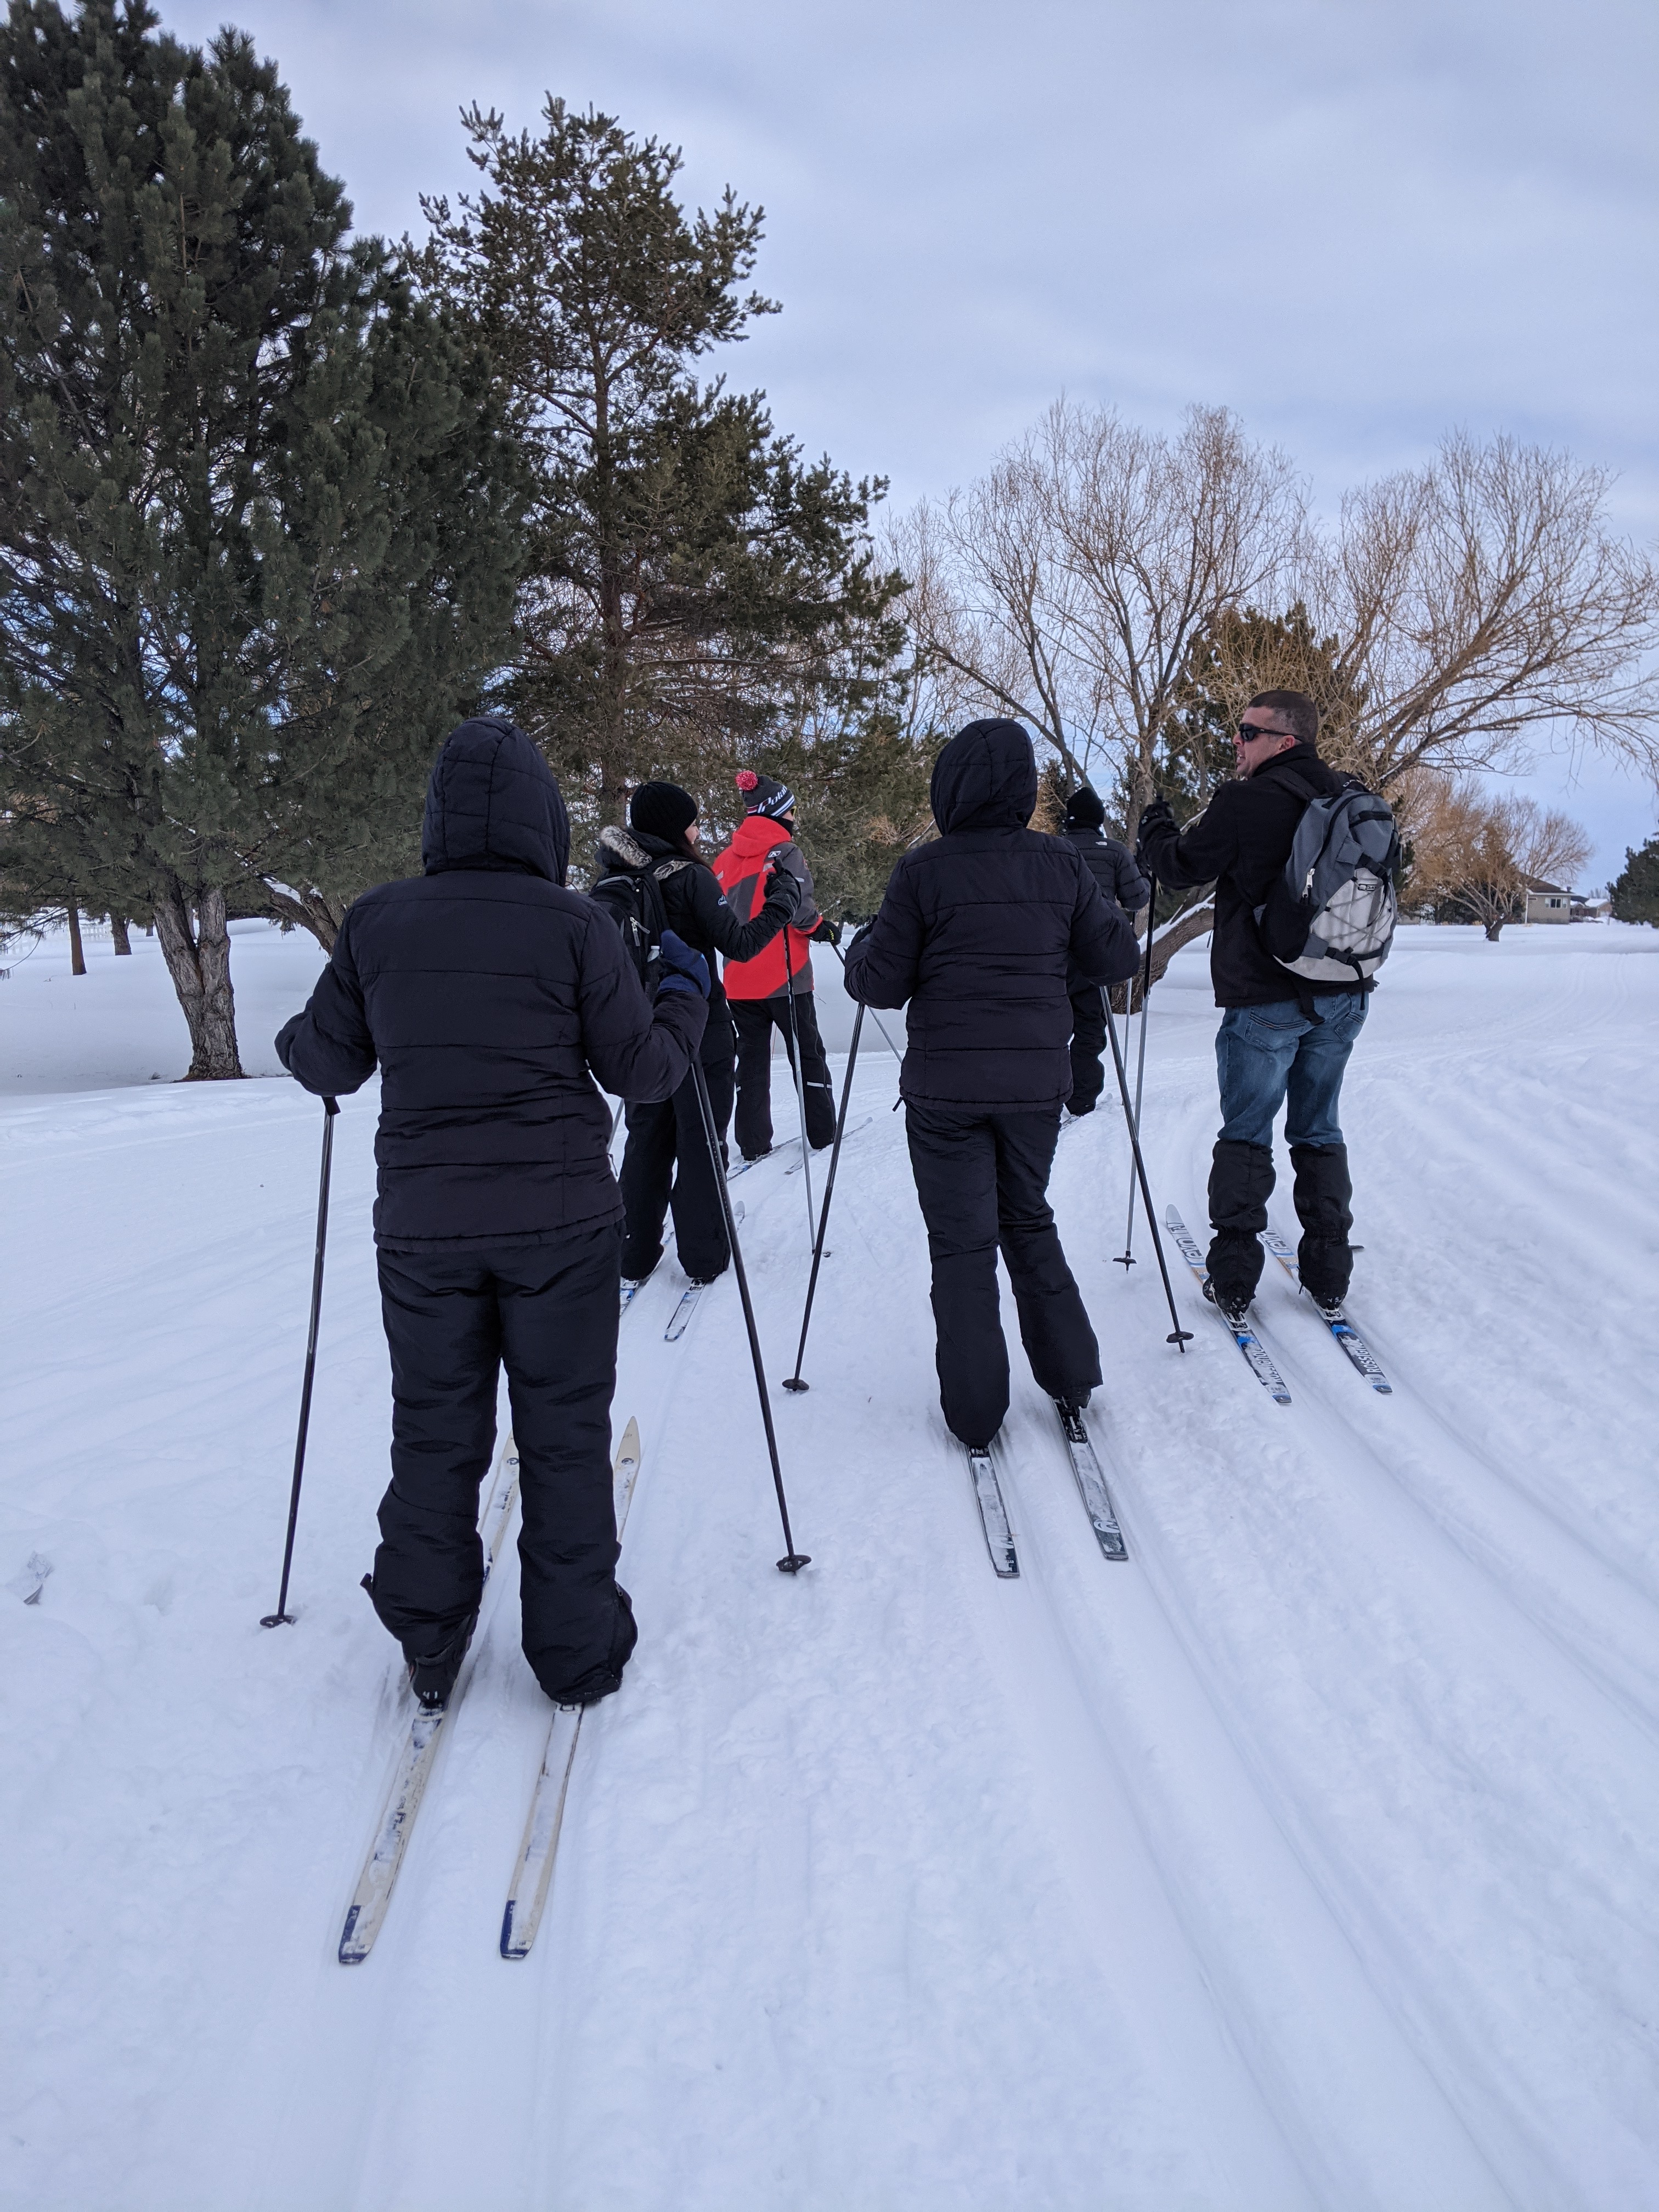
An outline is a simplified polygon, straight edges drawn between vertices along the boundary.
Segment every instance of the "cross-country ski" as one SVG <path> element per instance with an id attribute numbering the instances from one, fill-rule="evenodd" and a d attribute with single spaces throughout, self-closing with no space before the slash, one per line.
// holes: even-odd
<path id="1" fill-rule="evenodd" d="M 584 1709 L 578 1705 L 555 1709 L 502 1919 L 499 1948 L 503 1960 L 526 1958 L 535 1940 L 550 1888 L 570 1776 L 580 1736 Z M 616 1523 L 621 1541 L 641 1465 L 641 1443 L 637 1423 L 630 1418 L 617 1450 L 613 1469 Z"/>
<path id="2" fill-rule="evenodd" d="M 1249 1369 L 1277 1403 L 1286 1406 L 1292 1402 L 1287 1386 L 1247 1318 L 1232 1319 L 1211 1300 L 1206 1299 L 1237 1346 Z M 1204 1258 L 1177 1210 L 1171 1204 L 1165 1208 L 1165 1223 L 1174 1242 L 1202 1290 L 1209 1279 Z"/>
<path id="3" fill-rule="evenodd" d="M 1379 1395 L 1391 1395 L 1392 1386 L 1369 1345 L 1344 1313 L 1323 1314 L 1314 1309 L 1357 1370 Z M 1300 1291 L 1303 1284 L 1293 1246 L 1272 1227 L 1261 1232 L 1262 1242 Z"/>
<path id="4" fill-rule="evenodd" d="M 346 1915 L 337 1950 L 341 1965 L 356 1965 L 366 1960 L 380 1932 L 436 1757 L 441 1733 L 465 1686 L 465 1662 L 447 1702 L 430 1710 L 416 1710 L 390 1786 L 374 1836 Z M 480 1525 L 483 1547 L 483 1580 L 486 1589 L 511 1523 L 519 1493 L 520 1462 L 511 1434 L 503 1439 Z"/>
<path id="5" fill-rule="evenodd" d="M 1079 1491 L 1103 1557 L 1120 1563 L 1127 1559 L 1127 1547 L 1107 1482 L 1082 1413 L 1075 1408 L 1059 1401 L 1056 1407 Z"/>

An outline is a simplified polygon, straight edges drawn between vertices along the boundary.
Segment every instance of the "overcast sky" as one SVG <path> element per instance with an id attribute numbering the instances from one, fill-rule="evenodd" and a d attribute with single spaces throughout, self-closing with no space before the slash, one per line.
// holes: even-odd
<path id="1" fill-rule="evenodd" d="M 759 283 L 784 304 L 730 363 L 734 374 L 768 391 L 777 424 L 855 472 L 888 475 L 896 503 L 969 479 L 1061 389 L 1167 426 L 1192 402 L 1224 403 L 1293 455 L 1328 505 L 1348 482 L 1423 458 L 1446 428 L 1509 429 L 1613 471 L 1618 526 L 1650 544 L 1659 538 L 1659 8 L 1650 0 L 842 0 L 812 8 L 732 0 L 157 0 L 169 28 L 198 40 L 233 19 L 277 61 L 328 168 L 347 179 L 360 226 L 394 234 L 419 227 L 418 193 L 467 188 L 459 107 L 475 99 L 530 125 L 548 89 L 684 148 L 687 197 L 708 203 L 727 184 L 768 215 Z M 1619 772 L 1544 762 L 1533 787 L 1588 822 L 1604 876 L 1656 823 L 1651 789 Z"/>

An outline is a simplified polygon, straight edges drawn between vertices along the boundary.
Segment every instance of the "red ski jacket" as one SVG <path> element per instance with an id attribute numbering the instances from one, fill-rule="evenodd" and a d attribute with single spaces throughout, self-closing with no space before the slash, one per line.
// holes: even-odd
<path id="1" fill-rule="evenodd" d="M 758 956 L 748 961 L 724 963 L 723 981 L 726 996 L 734 1000 L 754 1000 L 784 995 L 786 986 L 793 996 L 811 993 L 813 988 L 808 935 L 819 921 L 811 874 L 804 858 L 781 823 L 763 815 L 750 814 L 741 822 L 728 847 L 712 862 L 714 873 L 738 922 L 746 923 L 758 913 L 765 897 L 769 859 L 777 871 L 795 879 L 799 898 L 794 919 Z"/>

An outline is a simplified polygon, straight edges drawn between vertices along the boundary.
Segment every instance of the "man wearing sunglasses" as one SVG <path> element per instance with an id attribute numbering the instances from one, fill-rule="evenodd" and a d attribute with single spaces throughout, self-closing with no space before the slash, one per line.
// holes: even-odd
<path id="1" fill-rule="evenodd" d="M 1337 1109 L 1346 1063 L 1365 1017 L 1368 982 L 1312 988 L 1276 961 L 1263 944 L 1254 917 L 1288 860 L 1298 823 L 1312 796 L 1341 790 L 1344 781 L 1317 757 L 1317 707 L 1301 691 L 1266 690 L 1249 701 L 1233 736 L 1238 780 L 1222 785 L 1203 814 L 1180 831 L 1166 801 L 1157 798 L 1141 817 L 1138 859 L 1165 886 L 1178 890 L 1216 884 L 1211 969 L 1217 1003 L 1224 1012 L 1216 1042 L 1222 1117 L 1209 1182 L 1210 1244 L 1206 1293 L 1232 1322 L 1243 1318 L 1256 1290 L 1265 1258 L 1258 1233 L 1267 1226 L 1267 1201 L 1274 1186 L 1273 1125 L 1283 1104 L 1302 1236 L 1298 1256 L 1303 1282 L 1322 1314 L 1340 1314 L 1351 1275 L 1352 1183 Z"/>

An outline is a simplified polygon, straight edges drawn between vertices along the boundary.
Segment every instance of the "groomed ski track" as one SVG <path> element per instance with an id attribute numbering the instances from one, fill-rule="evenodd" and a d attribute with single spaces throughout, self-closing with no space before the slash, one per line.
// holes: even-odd
<path id="1" fill-rule="evenodd" d="M 1128 1166 L 1120 1119 L 1104 1108 L 1060 1148 L 1051 1196 L 1102 1342 L 1108 1379 L 1088 1419 L 1129 1544 L 1127 1567 L 1101 1559 L 1054 1418 L 1019 1356 L 1000 1466 L 1022 1576 L 993 1577 L 963 1461 L 938 1419 L 923 1247 L 885 1051 L 861 1061 L 855 1102 L 876 1118 L 842 1176 L 799 1401 L 784 1395 L 805 1285 L 798 1186 L 773 1162 L 744 1176 L 744 1239 L 805 1575 L 778 1576 L 779 1536 L 734 1284 L 708 1291 L 681 1342 L 660 1340 L 682 1279 L 668 1259 L 622 1334 L 615 1424 L 639 1418 L 643 1461 L 622 1565 L 643 1627 L 626 1690 L 586 1720 L 547 1912 L 530 1960 L 503 1966 L 495 1943 L 548 1713 L 516 1650 L 516 1555 L 492 1577 L 471 1686 L 440 1757 L 374 1959 L 349 1975 L 332 1958 L 339 1917 L 402 1731 L 393 1655 L 357 1590 L 384 1474 L 385 1376 L 368 1236 L 373 1099 L 345 1109 L 293 1629 L 260 1635 L 282 1529 L 319 1115 L 288 1088 L 101 1094 L 6 1110 L 5 1194 L 40 1292 L 10 1310 L 23 1488 L 5 1540 L 55 1562 L 40 1607 L 0 1607 L 17 1797 L 3 2007 L 10 2033 L 0 2200 L 8 2205 L 374 2212 L 1000 2207 L 1620 2212 L 1659 2205 L 1655 2051 L 1659 1529 L 1649 1474 L 1659 1392 L 1644 1339 L 1659 1230 L 1646 1143 L 1659 999 L 1659 939 L 1632 932 L 1405 932 L 1357 1052 L 1345 1104 L 1364 1243 L 1350 1309 L 1395 1386 L 1378 1399 L 1269 1261 L 1255 1316 L 1294 1403 L 1273 1405 L 1171 1256 L 1188 1353 L 1176 1355 L 1143 1218 L 1128 1279 L 1118 1266 Z M 1201 955 L 1182 955 L 1154 1000 L 1146 1119 L 1152 1191 L 1199 1227 L 1214 1120 L 1212 1010 Z M 191 1350 L 185 1313 L 210 1313 L 216 1357 Z M 1295 1234 L 1285 1174 L 1273 1218 Z"/>

